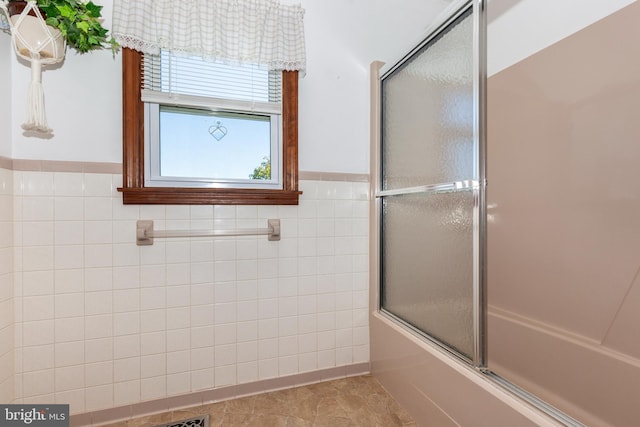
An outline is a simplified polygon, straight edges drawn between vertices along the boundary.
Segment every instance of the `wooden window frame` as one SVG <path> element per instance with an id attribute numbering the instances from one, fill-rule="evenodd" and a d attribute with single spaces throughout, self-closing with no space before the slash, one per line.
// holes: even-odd
<path id="1" fill-rule="evenodd" d="M 143 53 L 123 47 L 122 51 L 123 129 L 123 184 L 118 190 L 123 194 L 123 204 L 183 204 L 196 205 L 200 204 L 231 205 L 297 205 L 299 197 L 302 192 L 298 190 L 298 71 L 282 71 L 282 118 L 283 188 L 278 190 L 268 189 L 160 187 L 145 187 L 144 182 L 144 104 L 141 100 L 142 68 Z"/>

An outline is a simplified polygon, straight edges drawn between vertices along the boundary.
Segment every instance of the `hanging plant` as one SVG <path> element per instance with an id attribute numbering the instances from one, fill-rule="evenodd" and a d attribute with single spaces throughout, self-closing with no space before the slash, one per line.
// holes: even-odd
<path id="1" fill-rule="evenodd" d="M 108 36 L 108 30 L 102 26 L 101 7 L 91 1 L 65 0 L 31 0 L 27 2 L 19 0 L 0 0 L 0 11 L 7 17 L 16 53 L 19 57 L 31 63 L 31 80 L 27 102 L 27 119 L 22 126 L 24 130 L 47 134 L 52 132 L 47 125 L 42 84 L 42 66 L 60 63 L 64 58 L 67 45 L 82 54 L 93 50 L 111 47 L 114 54 L 118 47 L 114 39 Z"/>
<path id="2" fill-rule="evenodd" d="M 82 53 L 110 47 L 114 53 L 118 48 L 118 44 L 112 37 L 108 36 L 108 30 L 102 26 L 101 6 L 97 5 L 91 1 L 85 2 L 74 0 L 36 0 L 37 5 L 46 21 L 47 25 L 60 30 L 68 46 Z M 23 0 L 9 0 L 9 11 L 13 7 L 17 11 L 23 10 L 24 6 L 20 10 L 11 4 L 27 4 Z"/>

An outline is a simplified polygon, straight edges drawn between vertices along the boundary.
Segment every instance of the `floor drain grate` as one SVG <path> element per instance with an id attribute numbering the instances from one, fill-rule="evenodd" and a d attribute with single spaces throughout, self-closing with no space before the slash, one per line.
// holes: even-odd
<path id="1" fill-rule="evenodd" d="M 184 420 L 176 421 L 165 424 L 154 426 L 155 427 L 209 427 L 209 415 L 205 415 Z"/>

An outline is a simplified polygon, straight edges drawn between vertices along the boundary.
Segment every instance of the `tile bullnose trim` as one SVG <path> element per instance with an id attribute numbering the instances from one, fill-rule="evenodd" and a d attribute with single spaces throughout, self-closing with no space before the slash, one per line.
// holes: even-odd
<path id="1" fill-rule="evenodd" d="M 70 425 L 76 427 L 102 425 L 119 422 L 173 410 L 268 392 L 349 377 L 370 374 L 370 362 L 364 362 L 355 364 L 347 365 L 302 373 L 288 376 L 261 380 L 255 382 L 233 385 L 209 390 L 197 391 L 187 394 L 175 396 L 106 409 L 70 415 Z"/>
<path id="2" fill-rule="evenodd" d="M 16 171 L 45 172 L 82 173 L 93 173 L 116 174 L 122 173 L 122 167 L 121 163 L 96 162 L 64 161 L 50 160 L 16 159 L 11 159 L 0 155 L 0 168 Z"/>
<path id="3" fill-rule="evenodd" d="M 320 181 L 335 181 L 358 182 L 363 182 L 368 183 L 370 178 L 369 174 L 344 173 L 332 172 L 310 171 L 299 171 L 299 180 Z"/>
<path id="4" fill-rule="evenodd" d="M 9 170 L 20 171 L 51 172 L 76 173 L 93 173 L 122 174 L 122 163 L 94 162 L 66 161 L 45 160 L 16 159 L 0 156 L 0 168 Z M 322 181 L 366 182 L 369 182 L 370 174 L 312 171 L 299 171 L 299 180 Z"/>
<path id="5" fill-rule="evenodd" d="M 8 170 L 13 170 L 13 163 L 12 159 L 6 157 L 0 156 L 0 168 Z"/>

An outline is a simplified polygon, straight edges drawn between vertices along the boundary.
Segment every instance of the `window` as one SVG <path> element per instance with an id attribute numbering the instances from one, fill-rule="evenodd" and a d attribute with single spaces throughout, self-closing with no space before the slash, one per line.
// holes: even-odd
<path id="1" fill-rule="evenodd" d="M 272 92 L 281 92 L 281 110 L 275 111 L 270 103 L 274 95 L 267 93 L 262 101 L 253 94 L 250 101 L 236 98 L 232 101 L 220 101 L 226 96 L 208 79 L 200 79 L 201 86 L 172 88 L 170 92 L 178 92 L 180 96 L 163 95 L 162 87 L 149 86 L 149 77 L 143 78 L 145 68 L 143 54 L 127 48 L 123 50 L 123 185 L 121 189 L 124 204 L 298 204 L 297 123 L 297 95 L 298 75 L 296 71 L 282 71 L 281 84 L 274 85 L 274 79 L 267 74 Z M 241 149 L 237 160 L 231 161 L 233 153 L 223 153 L 218 169 L 206 156 L 218 154 L 215 144 L 230 136 L 231 128 L 235 134 L 252 131 L 264 137 L 253 138 L 258 146 L 253 150 Z M 202 151 L 184 148 L 184 141 L 197 145 L 198 138 L 186 137 L 198 120 L 208 123 L 209 145 Z M 232 163 L 238 165 L 242 156 L 249 161 L 243 167 L 227 170 L 222 167 Z M 156 79 L 155 83 L 168 80 Z M 145 156 L 145 151 L 153 154 Z"/>
<path id="2" fill-rule="evenodd" d="M 145 105 L 145 185 L 150 186 L 281 189 L 281 83 L 282 71 L 269 71 L 268 66 L 253 64 L 233 64 L 194 56 L 176 55 L 162 50 L 159 55 L 145 55 L 143 63 L 143 82 L 142 99 Z"/>
<path id="3" fill-rule="evenodd" d="M 145 103 L 145 128 L 150 131 L 145 133 L 145 182 L 147 186 L 201 187 L 218 188 L 264 188 L 281 189 L 280 162 L 280 113 L 271 115 L 221 112 L 179 106 Z"/>

